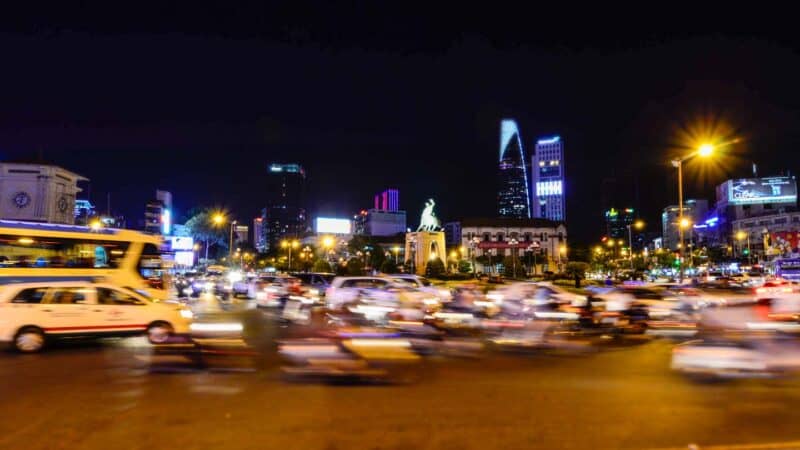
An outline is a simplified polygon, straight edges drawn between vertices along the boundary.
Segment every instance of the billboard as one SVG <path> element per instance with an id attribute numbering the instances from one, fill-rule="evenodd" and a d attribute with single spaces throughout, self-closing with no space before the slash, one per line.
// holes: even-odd
<path id="1" fill-rule="evenodd" d="M 797 199 L 797 189 L 796 180 L 792 177 L 767 177 L 765 178 L 753 178 L 730 180 L 727 182 L 728 198 L 729 203 L 739 205 L 769 203 L 795 203 Z"/>
<path id="2" fill-rule="evenodd" d="M 188 251 L 192 251 L 193 249 L 194 242 L 192 237 L 174 236 L 171 239 L 171 250 L 174 251 L 184 250 Z"/>
<path id="3" fill-rule="evenodd" d="M 351 234 L 351 221 L 347 219 L 330 218 L 318 217 L 315 224 L 315 231 L 318 233 L 343 234 Z"/>

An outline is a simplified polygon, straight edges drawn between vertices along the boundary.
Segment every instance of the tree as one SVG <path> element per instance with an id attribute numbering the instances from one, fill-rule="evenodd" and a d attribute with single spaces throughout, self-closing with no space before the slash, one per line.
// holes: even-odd
<path id="1" fill-rule="evenodd" d="M 370 263 L 370 267 L 375 268 L 380 268 L 383 264 L 386 259 L 385 251 L 380 245 L 374 244 L 369 246 L 370 250 L 370 255 L 369 259 Z"/>
<path id="2" fill-rule="evenodd" d="M 427 263 L 425 272 L 427 277 L 433 277 L 435 278 L 440 276 L 445 273 L 446 269 L 444 263 L 441 258 L 436 258 L 431 260 Z"/>
<path id="3" fill-rule="evenodd" d="M 348 275 L 355 276 L 364 275 L 364 267 L 361 258 L 355 257 L 351 257 L 347 262 L 346 270 Z"/>
<path id="4" fill-rule="evenodd" d="M 215 244 L 221 247 L 228 248 L 226 227 L 222 226 L 215 226 L 212 217 L 214 213 L 211 210 L 205 209 L 198 212 L 186 221 L 185 225 L 190 234 L 195 240 L 205 242 L 205 247 L 206 259 L 208 259 L 208 251 L 210 246 Z"/>
<path id="5" fill-rule="evenodd" d="M 565 268 L 565 272 L 569 277 L 575 279 L 575 288 L 580 288 L 580 280 L 584 279 L 587 271 L 589 267 L 588 263 L 582 262 L 568 262 Z"/>
<path id="6" fill-rule="evenodd" d="M 312 272 L 328 273 L 332 273 L 333 270 L 329 262 L 323 259 L 318 259 L 314 264 L 312 268 Z"/>
<path id="7" fill-rule="evenodd" d="M 461 259 L 458 263 L 457 269 L 459 273 L 465 274 L 467 273 L 471 273 L 473 269 L 472 270 L 472 265 L 470 261 Z"/>
<path id="8" fill-rule="evenodd" d="M 525 269 L 523 265 L 518 257 L 507 256 L 503 260 L 504 272 L 504 276 L 511 278 L 516 278 L 523 277 L 525 273 Z"/>
<path id="9" fill-rule="evenodd" d="M 380 271 L 387 274 L 397 273 L 398 271 L 397 265 L 395 264 L 394 260 L 390 259 L 385 259 L 380 267 Z"/>

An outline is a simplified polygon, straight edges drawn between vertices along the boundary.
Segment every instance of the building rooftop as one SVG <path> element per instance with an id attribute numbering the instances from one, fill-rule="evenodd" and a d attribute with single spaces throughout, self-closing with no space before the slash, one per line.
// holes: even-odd
<path id="1" fill-rule="evenodd" d="M 540 218 L 467 218 L 456 221 L 463 227 L 531 227 L 543 228 L 550 227 L 554 228 L 560 225 L 564 225 L 564 222 Z"/>

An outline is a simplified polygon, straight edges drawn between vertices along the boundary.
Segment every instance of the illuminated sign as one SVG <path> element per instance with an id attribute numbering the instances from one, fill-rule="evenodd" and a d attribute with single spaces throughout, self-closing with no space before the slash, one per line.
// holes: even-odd
<path id="1" fill-rule="evenodd" d="M 794 177 L 768 177 L 766 178 L 754 178 L 731 180 L 727 181 L 728 199 L 730 203 L 739 205 L 769 203 L 795 203 L 797 199 L 797 186 Z"/>
<path id="2" fill-rule="evenodd" d="M 184 250 L 193 250 L 194 242 L 192 237 L 185 237 L 173 236 L 171 239 L 171 248 L 173 251 Z"/>
<path id="3" fill-rule="evenodd" d="M 555 180 L 553 181 L 544 181 L 536 183 L 536 194 L 540 197 L 552 195 L 562 195 L 562 185 L 561 180 Z"/>
<path id="4" fill-rule="evenodd" d="M 176 251 L 174 257 L 174 262 L 179 265 L 184 266 L 192 266 L 194 263 L 194 251 Z"/>
<path id="5" fill-rule="evenodd" d="M 166 235 L 170 235 L 171 225 L 171 214 L 169 209 L 165 209 L 162 213 L 161 218 L 162 234 Z"/>
<path id="6" fill-rule="evenodd" d="M 318 217 L 315 224 L 315 231 L 318 233 L 343 234 L 351 234 L 351 221 L 347 219 L 330 218 Z"/>

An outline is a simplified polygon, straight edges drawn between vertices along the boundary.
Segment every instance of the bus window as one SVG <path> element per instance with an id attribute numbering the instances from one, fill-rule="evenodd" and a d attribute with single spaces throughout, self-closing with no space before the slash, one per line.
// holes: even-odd
<path id="1" fill-rule="evenodd" d="M 8 235 L 0 235 L 0 253 L 3 259 L 2 267 L 36 268 L 118 268 L 129 246 L 129 242 L 121 242 L 51 237 L 23 237 Z"/>
<path id="2" fill-rule="evenodd" d="M 164 289 L 165 283 L 165 273 L 160 251 L 157 246 L 148 243 L 144 245 L 138 264 L 139 272 L 146 281 L 149 287 L 156 289 Z"/>

